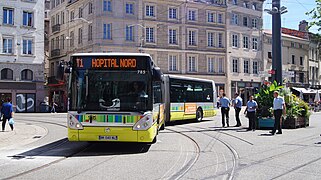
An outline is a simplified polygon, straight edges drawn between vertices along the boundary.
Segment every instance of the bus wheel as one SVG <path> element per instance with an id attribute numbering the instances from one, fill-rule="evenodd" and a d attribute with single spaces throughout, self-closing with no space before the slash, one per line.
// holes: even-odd
<path id="1" fill-rule="evenodd" d="M 196 120 L 198 121 L 202 121 L 203 115 L 202 109 L 200 108 L 198 108 L 196 112 Z"/>
<path id="2" fill-rule="evenodd" d="M 160 128 L 160 130 L 164 130 L 165 128 L 165 123 L 164 121 Z"/>

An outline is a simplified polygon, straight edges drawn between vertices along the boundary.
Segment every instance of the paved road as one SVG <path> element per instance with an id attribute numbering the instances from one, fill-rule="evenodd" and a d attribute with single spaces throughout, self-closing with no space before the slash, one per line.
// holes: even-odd
<path id="1" fill-rule="evenodd" d="M 207 119 L 200 123 L 184 122 L 173 123 L 160 133 L 157 143 L 150 146 L 136 144 L 112 143 L 89 143 L 85 142 L 77 143 L 67 141 L 66 137 L 65 114 L 16 114 L 16 124 L 14 132 L 10 130 L 9 125 L 6 132 L 0 132 L 0 179 L 10 178 L 15 179 L 122 179 L 304 179 L 318 179 L 321 175 L 319 171 L 321 167 L 321 140 L 320 136 L 321 130 L 321 113 L 315 113 L 311 116 L 310 127 L 290 130 L 284 130 L 282 135 L 268 136 L 268 130 L 246 131 L 247 120 L 243 115 L 241 116 L 243 127 L 221 128 L 220 113 L 215 118 Z M 231 110 L 231 125 L 235 124 L 234 112 Z"/>

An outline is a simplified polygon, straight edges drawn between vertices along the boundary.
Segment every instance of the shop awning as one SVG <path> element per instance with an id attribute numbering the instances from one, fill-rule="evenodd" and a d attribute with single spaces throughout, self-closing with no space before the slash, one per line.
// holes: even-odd
<path id="1" fill-rule="evenodd" d="M 316 94 L 317 91 L 319 91 L 320 94 L 321 92 L 321 90 L 318 90 L 307 88 L 293 87 L 292 88 L 292 89 L 297 91 L 300 92 L 302 91 L 303 94 Z"/>

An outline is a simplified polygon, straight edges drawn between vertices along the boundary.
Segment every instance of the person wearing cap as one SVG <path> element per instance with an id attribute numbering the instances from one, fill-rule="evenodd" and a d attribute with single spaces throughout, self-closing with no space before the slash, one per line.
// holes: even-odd
<path id="1" fill-rule="evenodd" d="M 243 101 L 241 97 L 240 97 L 238 92 L 235 93 L 235 98 L 233 102 L 233 105 L 235 110 L 236 126 L 234 127 L 240 127 L 241 125 L 241 123 L 239 115 L 242 107 L 242 103 Z"/>
<path id="2" fill-rule="evenodd" d="M 282 111 L 285 116 L 286 112 L 286 107 L 285 102 L 283 98 L 279 96 L 279 92 L 278 91 L 274 91 L 273 95 L 274 95 L 273 107 L 273 111 L 275 119 L 274 127 L 272 131 L 270 132 L 273 136 L 278 128 L 278 132 L 275 134 L 282 134 L 282 125 L 281 127 L 282 119 L 281 121 L 282 115 Z"/>
<path id="3" fill-rule="evenodd" d="M 226 123 L 228 128 L 229 126 L 229 120 L 230 100 L 231 99 L 227 98 L 225 93 L 223 93 L 221 98 L 220 99 L 220 103 L 222 118 L 222 127 L 225 127 L 225 116 L 226 118 Z"/>

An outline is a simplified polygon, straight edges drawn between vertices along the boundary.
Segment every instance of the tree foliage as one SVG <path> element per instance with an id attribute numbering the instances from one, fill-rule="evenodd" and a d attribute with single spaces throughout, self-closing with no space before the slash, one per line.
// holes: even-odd
<path id="1" fill-rule="evenodd" d="M 311 11 L 307 12 L 306 11 L 306 15 L 308 15 L 314 20 L 310 22 L 308 28 L 311 28 L 312 26 L 316 26 L 318 29 L 319 32 L 321 29 L 321 0 L 315 0 L 316 4 L 315 9 L 314 7 Z"/>

